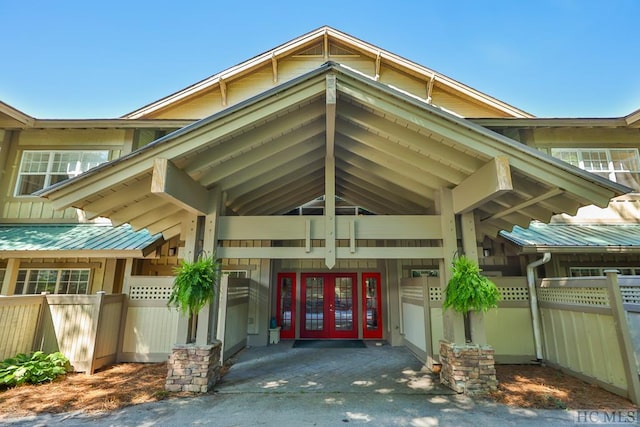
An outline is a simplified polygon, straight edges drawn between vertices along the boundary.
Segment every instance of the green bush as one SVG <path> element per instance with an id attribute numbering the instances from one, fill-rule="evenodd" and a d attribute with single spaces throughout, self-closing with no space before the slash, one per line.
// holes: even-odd
<path id="1" fill-rule="evenodd" d="M 25 383 L 36 384 L 51 381 L 57 377 L 66 373 L 69 368 L 69 360 L 62 353 L 58 352 L 47 354 L 41 351 L 37 351 L 27 355 L 23 353 L 16 355 L 15 357 L 6 359 L 0 363 L 0 387 L 11 387 Z"/>

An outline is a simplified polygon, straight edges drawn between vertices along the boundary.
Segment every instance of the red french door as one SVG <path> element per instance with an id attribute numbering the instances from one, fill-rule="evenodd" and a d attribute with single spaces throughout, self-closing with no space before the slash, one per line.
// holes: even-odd
<path id="1" fill-rule="evenodd" d="M 341 273 L 334 273 L 330 274 L 301 274 L 301 329 L 300 334 L 301 338 L 358 338 L 357 321 L 356 287 L 357 279 L 357 274 Z"/>
<path id="2" fill-rule="evenodd" d="M 363 326 L 363 338 L 367 339 L 381 339 L 382 337 L 381 293 L 381 277 L 380 273 L 362 273 L 362 287 L 363 313 L 364 317 Z"/>
<path id="3" fill-rule="evenodd" d="M 281 328 L 280 333 L 280 337 L 284 339 L 295 339 L 295 319 L 296 297 L 296 273 L 279 273 L 277 278 L 278 282 L 277 295 L 277 315 L 276 317 L 277 323 Z"/>

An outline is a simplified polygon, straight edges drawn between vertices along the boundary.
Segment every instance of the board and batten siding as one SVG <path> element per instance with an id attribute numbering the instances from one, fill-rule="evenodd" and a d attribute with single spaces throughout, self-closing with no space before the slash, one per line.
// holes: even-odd
<path id="1" fill-rule="evenodd" d="M 20 167 L 23 150 L 102 150 L 106 149 L 110 150 L 109 158 L 114 159 L 121 155 L 125 146 L 130 143 L 131 133 L 124 130 L 114 129 L 26 129 L 19 132 L 13 139 L 9 147 L 2 147 L 9 150 L 6 168 L 7 174 L 0 184 L 0 189 L 2 196 L 2 219 L 9 220 L 44 219 L 49 220 L 79 220 L 79 215 L 75 209 L 66 209 L 58 212 L 50 206 L 48 201 L 37 197 L 25 196 L 15 197 L 14 193 Z"/>
<path id="2" fill-rule="evenodd" d="M 221 111 L 228 107 L 241 102 L 318 68 L 328 60 L 321 56 L 293 55 L 277 60 L 277 80 L 274 82 L 274 73 L 272 64 L 265 65 L 234 78 L 224 79 L 226 102 L 223 98 L 220 86 L 217 84 L 199 94 L 152 113 L 147 117 L 161 119 L 201 119 Z M 432 91 L 432 103 L 465 117 L 503 117 L 505 114 L 470 99 L 439 88 L 436 81 Z M 378 82 L 408 93 L 426 101 L 428 95 L 429 79 L 416 77 L 387 65 L 383 62 L 379 71 Z M 376 74 L 376 63 L 375 59 L 360 55 L 339 55 L 330 57 L 329 60 L 336 62 L 362 73 L 374 79 Z"/>

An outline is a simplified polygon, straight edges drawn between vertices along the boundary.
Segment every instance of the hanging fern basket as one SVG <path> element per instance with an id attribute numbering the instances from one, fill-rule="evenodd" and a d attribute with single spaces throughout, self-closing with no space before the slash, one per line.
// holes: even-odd
<path id="1" fill-rule="evenodd" d="M 451 279 L 449 281 L 445 290 L 445 299 L 443 303 L 443 308 L 450 308 L 463 314 L 465 322 L 465 337 L 468 342 L 472 341 L 470 326 L 469 313 L 473 311 L 481 312 L 485 312 L 492 308 L 496 308 L 501 298 L 499 291 L 496 285 L 486 277 L 480 274 L 481 270 L 478 265 L 464 256 L 459 256 L 454 260 Z"/>
<path id="2" fill-rule="evenodd" d="M 219 280 L 220 264 L 213 257 L 201 256 L 194 262 L 182 261 L 180 266 L 173 269 L 176 275 L 174 281 L 172 291 L 167 304 L 169 306 L 174 306 L 184 314 L 194 316 L 207 304 L 212 302 Z"/>

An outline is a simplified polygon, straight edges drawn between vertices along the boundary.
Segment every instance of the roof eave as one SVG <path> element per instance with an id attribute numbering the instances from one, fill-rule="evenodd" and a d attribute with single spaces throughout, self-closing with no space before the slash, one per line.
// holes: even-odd
<path id="1" fill-rule="evenodd" d="M 589 253 L 640 253 L 640 246 L 569 246 L 525 245 L 523 246 L 514 241 L 510 240 L 508 241 L 522 247 L 521 254 L 536 254 L 549 252 L 550 253 L 566 254 Z"/>
<path id="2" fill-rule="evenodd" d="M 17 121 L 25 126 L 30 126 L 35 119 L 19 110 L 1 101 L 0 102 L 0 113 L 5 115 Z"/>
<path id="3" fill-rule="evenodd" d="M 145 249 L 95 250 L 62 250 L 58 249 L 48 250 L 0 250 L 0 258 L 19 258 L 23 259 L 42 258 L 158 258 L 155 254 L 155 250 L 148 251 L 146 247 Z M 149 246 L 155 248 L 155 243 Z"/>
<path id="4" fill-rule="evenodd" d="M 241 63 L 224 70 L 159 100 L 146 105 L 141 108 L 126 114 L 122 118 L 134 119 L 139 118 L 159 110 L 174 102 L 179 101 L 218 84 L 223 80 L 229 79 L 248 70 L 270 63 L 273 59 L 277 59 L 288 54 L 300 47 L 326 36 L 330 36 L 374 57 L 378 56 L 382 59 L 392 62 L 399 66 L 443 83 L 469 96 L 515 117 L 530 118 L 534 116 L 529 113 L 515 107 L 463 84 L 453 79 L 428 68 L 330 27 L 323 26 Z"/>

